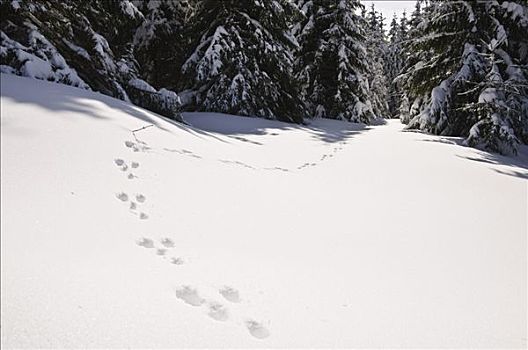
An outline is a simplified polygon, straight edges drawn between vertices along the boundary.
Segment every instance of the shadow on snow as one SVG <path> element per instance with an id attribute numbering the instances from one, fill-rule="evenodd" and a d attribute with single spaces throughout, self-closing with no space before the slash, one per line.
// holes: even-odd
<path id="1" fill-rule="evenodd" d="M 366 125 L 335 120 L 324 119 L 308 120 L 306 124 L 302 125 L 283 122 L 253 117 L 234 116 L 220 113 L 200 112 L 189 112 L 184 114 L 184 119 L 192 125 L 194 130 L 198 129 L 204 132 L 211 133 L 220 134 L 233 139 L 257 145 L 262 145 L 262 143 L 250 139 L 251 136 L 281 136 L 277 131 L 300 130 L 310 133 L 314 139 L 327 143 L 333 143 L 342 142 L 354 135 L 369 129 Z"/>
<path id="2" fill-rule="evenodd" d="M 524 145 L 519 145 L 518 150 L 518 156 L 506 156 L 490 152 L 480 149 L 475 150 L 476 154 L 475 156 L 457 155 L 457 157 L 464 159 L 495 166 L 503 166 L 510 167 L 510 169 L 498 169 L 494 166 L 489 168 L 499 174 L 517 177 L 523 179 L 528 179 L 528 146 Z M 421 140 L 424 142 L 431 142 L 462 147 L 467 148 L 463 143 L 463 139 L 459 137 L 444 137 L 427 134 L 427 135 L 436 137 L 432 139 Z"/>
<path id="3" fill-rule="evenodd" d="M 27 84 L 24 80 L 29 78 L 2 75 L 2 97 L 11 99 L 19 103 L 32 104 L 53 111 L 61 111 L 72 112 L 102 120 L 111 119 L 110 116 L 106 115 L 103 108 L 98 108 L 97 104 L 102 103 L 109 107 L 125 113 L 135 118 L 141 123 L 137 128 L 151 124 L 164 131 L 172 133 L 170 125 L 199 137 L 213 138 L 221 142 L 229 143 L 224 139 L 217 136 L 221 135 L 236 140 L 256 145 L 262 145 L 262 143 L 248 138 L 253 135 L 262 135 L 279 136 L 278 130 L 303 130 L 311 134 L 314 139 L 328 143 L 341 142 L 360 132 L 368 130 L 366 125 L 326 119 L 307 120 L 307 125 L 300 125 L 259 118 L 232 116 L 219 113 L 184 113 L 184 119 L 188 120 L 191 125 L 187 125 L 177 122 L 118 99 L 95 92 L 61 84 L 45 82 L 31 79 L 34 84 L 42 84 L 36 88 L 44 90 L 42 94 L 34 94 L 21 92 Z"/>

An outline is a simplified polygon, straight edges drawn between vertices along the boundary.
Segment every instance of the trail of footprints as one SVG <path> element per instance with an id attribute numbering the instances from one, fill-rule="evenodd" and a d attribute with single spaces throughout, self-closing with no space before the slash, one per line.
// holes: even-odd
<path id="1" fill-rule="evenodd" d="M 190 286 L 182 286 L 176 290 L 176 297 L 189 305 L 196 307 L 201 307 L 205 306 L 209 317 L 217 321 L 224 322 L 230 319 L 229 308 L 217 301 L 213 300 L 207 300 L 201 297 L 197 289 Z M 248 319 L 244 322 L 247 329 L 252 336 L 259 339 L 263 339 L 269 337 L 270 333 L 268 329 L 261 323 L 252 319 Z M 238 291 L 232 287 L 228 286 L 224 286 L 218 290 L 218 294 L 222 296 L 227 302 L 234 304 L 240 303 L 241 299 Z"/>
<path id="2" fill-rule="evenodd" d="M 325 154 L 320 158 L 319 162 L 307 163 L 305 163 L 297 168 L 298 170 L 302 170 L 309 167 L 313 167 L 318 165 L 319 163 L 327 160 L 334 157 L 337 153 L 343 149 L 344 145 L 346 145 L 346 141 L 341 141 L 337 147 L 334 147 L 332 151 L 334 153 Z"/>
<path id="3" fill-rule="evenodd" d="M 208 300 L 200 296 L 199 291 L 194 287 L 187 285 L 183 285 L 175 290 L 175 294 L 176 298 L 193 307 L 205 308 L 207 315 L 214 320 L 222 322 L 228 321 L 231 318 L 229 308 L 224 304 L 216 300 Z M 175 242 L 169 238 L 163 238 L 156 242 L 152 238 L 143 237 L 136 242 L 138 246 L 154 251 L 156 255 L 163 257 L 170 263 L 176 265 L 184 265 L 184 259 L 171 254 L 175 247 Z M 254 337 L 260 339 L 267 338 L 270 334 L 269 330 L 261 323 L 253 319 L 248 319 L 243 322 L 249 333 Z M 242 300 L 238 290 L 229 286 L 224 286 L 217 291 L 219 295 L 228 302 L 232 304 L 239 304 Z"/>
<path id="4" fill-rule="evenodd" d="M 333 147 L 332 153 L 322 155 L 318 162 L 306 163 L 295 168 L 298 170 L 303 170 L 307 168 L 316 166 L 321 162 L 334 157 L 337 153 L 343 149 L 347 142 L 345 141 L 340 141 L 337 147 Z M 135 141 L 125 141 L 125 146 L 135 152 L 147 152 L 152 149 L 144 142 L 137 140 Z M 163 148 L 163 150 L 167 152 L 176 153 L 194 158 L 202 159 L 203 157 L 185 149 L 179 149 Z M 235 161 L 220 159 L 217 161 L 227 164 L 241 166 L 253 170 L 259 170 L 259 168 L 255 167 L 239 161 Z M 123 159 L 116 159 L 115 163 L 123 172 L 127 172 L 130 169 Z M 288 172 L 292 171 L 290 169 L 279 167 L 260 168 L 266 170 Z M 137 178 L 131 171 L 126 177 L 131 180 Z M 140 166 L 137 162 L 131 162 L 131 168 L 135 169 Z M 143 220 L 149 217 L 143 216 Z"/>
<path id="5" fill-rule="evenodd" d="M 182 257 L 173 256 L 169 257 L 170 253 L 172 252 L 175 247 L 175 244 L 173 240 L 169 238 L 162 238 L 157 246 L 152 239 L 143 237 L 136 242 L 138 246 L 149 249 L 153 249 L 156 255 L 160 256 L 164 258 L 169 258 L 168 260 L 171 264 L 178 265 L 183 265 L 185 262 Z"/>
<path id="6" fill-rule="evenodd" d="M 140 206 L 146 202 L 146 198 L 142 193 L 138 193 L 132 196 L 124 192 L 120 192 L 115 195 L 117 199 L 124 203 L 128 203 L 128 207 L 130 212 L 138 216 L 140 220 L 146 220 L 150 217 L 146 213 L 140 210 Z M 122 171 L 126 172 L 130 169 L 139 169 L 139 162 L 131 162 L 129 166 L 125 160 L 118 158 L 114 160 L 115 165 Z M 130 171 L 126 177 L 131 180 L 138 178 L 135 174 Z"/>
<path id="7" fill-rule="evenodd" d="M 215 300 L 207 300 L 201 297 L 197 289 L 187 285 L 176 289 L 175 294 L 176 298 L 193 307 L 205 307 L 207 315 L 213 320 L 221 322 L 226 322 L 231 318 L 228 306 Z M 181 257 L 173 254 L 176 247 L 174 240 L 168 237 L 165 237 L 156 242 L 152 239 L 147 237 L 143 237 L 136 241 L 137 245 L 148 250 L 152 250 L 156 255 L 161 257 L 171 264 L 176 265 L 185 265 L 185 260 Z M 116 193 L 116 198 L 120 201 L 128 204 L 129 211 L 138 216 L 140 220 L 146 220 L 150 217 L 145 213 L 139 209 L 147 200 L 144 194 L 138 193 L 131 195 L 125 192 Z M 269 330 L 261 323 L 253 319 L 246 319 L 244 323 L 250 335 L 258 339 L 263 339 L 270 336 Z M 125 160 L 120 158 L 116 158 L 114 162 L 118 169 L 125 173 L 127 179 L 132 180 L 139 178 L 132 172 L 140 167 L 140 163 L 132 161 L 129 165 Z M 239 291 L 229 286 L 224 286 L 217 291 L 219 295 L 227 302 L 231 304 L 237 304 L 241 302 Z M 139 141 L 138 142 L 126 141 L 125 146 L 135 152 L 145 152 L 150 150 L 146 143 Z M 276 170 L 289 171 L 286 169 L 276 168 Z"/>
<path id="8" fill-rule="evenodd" d="M 248 169 L 255 170 L 279 171 L 284 172 L 289 172 L 294 169 L 290 169 L 281 167 L 269 167 L 261 168 L 250 165 L 240 161 L 236 161 L 224 159 L 217 159 L 219 162 L 230 165 L 240 166 Z M 332 153 L 324 154 L 321 157 L 318 162 L 305 163 L 302 165 L 295 168 L 298 170 L 303 170 L 307 168 L 316 166 L 320 163 L 334 157 L 337 153 L 343 149 L 344 145 L 346 145 L 346 141 L 340 141 L 338 146 L 333 148 Z M 163 150 L 168 152 L 175 153 L 191 157 L 196 158 L 202 159 L 203 157 L 193 153 L 194 152 L 184 149 L 177 149 L 163 148 Z M 131 148 L 135 151 L 139 151 L 141 145 L 139 145 L 130 141 L 126 141 L 128 142 L 127 147 Z M 143 147 L 146 147 L 144 144 Z M 147 147 L 147 149 L 151 149 Z"/>

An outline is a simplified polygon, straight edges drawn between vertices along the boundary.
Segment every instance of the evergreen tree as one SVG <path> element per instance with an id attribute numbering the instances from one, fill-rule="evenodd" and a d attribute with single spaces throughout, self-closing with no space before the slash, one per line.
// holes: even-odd
<path id="1" fill-rule="evenodd" d="M 388 104 L 390 116 L 393 117 L 397 114 L 397 110 L 399 106 L 396 96 L 396 93 L 393 81 L 398 73 L 400 62 L 401 46 L 400 48 L 399 28 L 398 21 L 395 13 L 391 22 L 388 34 L 389 42 L 385 63 L 386 65 L 385 70 L 390 84 L 389 93 L 389 99 Z"/>
<path id="2" fill-rule="evenodd" d="M 398 21 L 396 13 L 394 13 L 393 18 L 391 22 L 389 32 L 388 31 L 389 43 L 392 44 L 398 42 L 399 38 L 399 30 Z"/>
<path id="3" fill-rule="evenodd" d="M 129 101 L 169 117 L 180 120 L 178 96 L 173 92 L 164 89 L 157 91 L 143 81 L 135 55 L 134 35 L 137 29 L 145 19 L 143 14 L 128 0 L 95 0 L 90 2 L 69 0 L 61 1 L 39 0 L 30 0 L 22 2 L 0 1 L 2 16 L 0 24 L 0 32 L 2 39 L 0 46 L 0 64 L 2 71 L 91 89 L 121 99 Z"/>
<path id="4" fill-rule="evenodd" d="M 366 53 L 364 33 L 362 29 L 364 22 L 355 12 L 361 6 L 358 0 L 315 0 L 298 2 L 305 16 L 305 22 L 298 28 L 297 37 L 300 47 L 297 52 L 295 66 L 296 77 L 301 84 L 301 96 L 306 102 L 310 116 L 347 120 L 357 122 L 369 123 L 373 116 L 369 101 L 368 82 L 365 77 L 366 69 Z"/>
<path id="5" fill-rule="evenodd" d="M 519 142 L 527 143 L 528 93 L 527 73 L 528 61 L 525 34 L 528 29 L 528 10 L 526 6 L 507 1 L 485 2 L 475 0 L 454 2 L 431 1 L 425 10 L 424 19 L 416 26 L 421 34 L 410 46 L 411 51 L 420 52 L 412 59 L 417 63 L 407 67 L 405 84 L 408 96 L 421 101 L 411 117 L 409 127 L 415 128 L 442 135 L 465 136 L 467 144 L 503 153 L 514 153 Z"/>
<path id="6" fill-rule="evenodd" d="M 292 72 L 293 58 L 290 50 L 294 47 L 295 43 L 288 35 L 292 18 L 297 15 L 296 8 L 287 0 L 250 0 L 246 1 L 230 0 L 221 1 L 211 0 L 202 0 L 198 2 L 191 32 L 195 35 L 191 52 L 182 69 L 184 74 L 183 87 L 188 89 L 183 95 L 188 108 L 195 110 L 221 112 L 249 116 L 256 116 L 292 122 L 303 122 L 303 108 Z"/>
<path id="7" fill-rule="evenodd" d="M 430 53 L 429 51 L 417 51 L 413 45 L 418 41 L 422 34 L 420 25 L 425 22 L 423 17 L 422 4 L 426 4 L 424 0 L 416 0 L 415 8 L 408 23 L 408 31 L 406 35 L 406 41 L 403 41 L 401 47 L 401 56 L 403 59 L 403 66 L 401 70 L 402 74 L 398 76 L 395 82 L 399 88 L 401 92 L 400 96 L 401 98 L 398 111 L 400 120 L 405 124 L 409 123 L 412 117 L 416 116 L 422 105 L 424 97 L 413 93 L 408 87 L 412 78 L 410 73 L 420 66 L 423 62 L 427 60 Z"/>
<path id="8" fill-rule="evenodd" d="M 144 14 L 145 19 L 135 32 L 134 39 L 136 57 L 140 65 L 140 71 L 147 81 L 156 87 L 162 87 L 176 89 L 181 77 L 181 68 L 186 58 L 186 52 L 189 48 L 189 40 L 190 34 L 188 26 L 188 20 L 192 13 L 195 0 L 149 0 L 140 2 L 138 9 Z"/>
<path id="9" fill-rule="evenodd" d="M 385 118 L 390 116 L 388 103 L 389 95 L 389 81 L 386 72 L 386 64 L 385 59 L 388 49 L 385 36 L 385 32 L 383 26 L 383 17 L 375 9 L 373 4 L 367 15 L 367 40 L 368 68 L 368 79 L 370 88 L 369 99 L 371 103 L 373 112 L 377 118 Z"/>
<path id="10" fill-rule="evenodd" d="M 16 2 L 17 6 L 13 7 L 14 2 L 2 2 L 2 17 L 1 28 L 3 35 L 2 46 L 10 46 L 6 50 L 2 50 L 2 64 L 17 68 L 17 73 L 30 76 L 34 73 L 38 73 L 38 78 L 68 83 L 68 79 L 62 79 L 53 74 L 67 62 L 68 68 L 74 69 L 83 80 L 93 89 L 108 95 L 124 98 L 123 84 L 132 76 L 137 65 L 132 56 L 131 40 L 135 27 L 142 19 L 142 15 L 129 1 L 98 1 L 86 2 L 66 1 L 60 2 L 43 0 L 39 1 Z M 43 66 L 50 64 L 50 72 L 38 72 L 31 67 Z M 10 40 L 21 45 L 9 45 Z M 122 66 L 128 73 L 122 75 Z"/>
<path id="11" fill-rule="evenodd" d="M 407 40 L 407 22 L 406 13 L 404 13 L 399 22 L 395 14 L 390 26 L 389 35 L 389 42 L 386 60 L 386 73 L 390 84 L 389 93 L 389 110 L 391 117 L 399 117 L 399 111 L 402 100 L 402 93 L 401 88 L 396 79 L 402 71 L 405 61 L 405 57 L 403 47 L 404 42 Z"/>

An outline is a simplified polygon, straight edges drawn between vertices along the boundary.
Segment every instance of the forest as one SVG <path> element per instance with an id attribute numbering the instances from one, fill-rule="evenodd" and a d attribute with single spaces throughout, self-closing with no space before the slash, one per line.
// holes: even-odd
<path id="1" fill-rule="evenodd" d="M 138 105 L 181 121 L 180 111 L 198 111 L 219 112 L 299 123 L 315 118 L 329 118 L 369 124 L 385 118 L 398 118 L 410 128 L 438 135 L 463 137 L 465 144 L 504 154 L 515 154 L 518 144 L 528 144 L 528 8 L 524 1 L 495 0 L 491 1 L 469 0 L 464 1 L 418 0 L 414 11 L 399 18 L 394 17 L 388 28 L 384 28 L 382 15 L 373 7 L 367 8 L 358 0 L 181 0 L 131 1 L 127 0 L 63 1 L 2 1 L 0 61 L 2 72 L 62 83 L 97 91 Z"/>

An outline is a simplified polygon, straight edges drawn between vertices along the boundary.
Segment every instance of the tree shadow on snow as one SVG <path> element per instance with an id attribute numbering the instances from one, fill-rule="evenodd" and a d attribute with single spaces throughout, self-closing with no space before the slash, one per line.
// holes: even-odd
<path id="1" fill-rule="evenodd" d="M 30 104 L 56 112 L 72 112 L 71 115 L 81 115 L 103 120 L 113 119 L 97 104 L 103 104 L 135 118 L 139 121 L 138 128 L 150 124 L 166 132 L 172 132 L 174 127 L 202 138 L 213 138 L 224 143 L 229 143 L 216 135 L 222 135 L 231 139 L 256 145 L 263 145 L 259 142 L 249 138 L 254 135 L 260 135 L 279 136 L 281 130 L 302 130 L 312 134 L 314 139 L 328 143 L 342 142 L 354 135 L 369 129 L 366 125 L 326 119 L 307 120 L 306 124 L 302 125 L 251 117 L 244 117 L 228 115 L 217 113 L 184 113 L 184 117 L 191 125 L 186 125 L 159 115 L 118 99 L 96 92 L 61 84 L 48 82 L 22 77 L 9 76 L 2 74 L 2 97 L 21 103 Z M 28 86 L 27 79 L 31 80 L 31 89 L 27 92 Z"/>
<path id="2" fill-rule="evenodd" d="M 516 177 L 528 180 L 528 154 L 527 150 L 528 147 L 524 146 L 525 150 L 519 150 L 519 154 L 516 156 L 506 156 L 484 152 L 479 153 L 478 157 L 465 156 L 457 155 L 457 157 L 469 160 L 492 165 L 500 165 L 510 167 L 510 169 L 498 169 L 494 167 L 491 167 L 492 170 L 500 174 Z M 514 169 L 519 168 L 521 169 Z"/>
<path id="3" fill-rule="evenodd" d="M 523 179 L 528 179 L 528 146 L 520 145 L 519 147 L 517 156 L 506 156 L 479 149 L 474 149 L 476 156 L 462 155 L 458 154 L 457 157 L 463 159 L 491 165 L 490 169 L 500 174 L 516 177 Z M 424 142 L 430 142 L 462 147 L 466 149 L 469 147 L 463 144 L 463 139 L 459 137 L 443 137 L 435 136 L 435 138 L 422 140 Z M 499 169 L 495 166 L 503 166 L 511 168 L 509 169 Z"/>
<path id="4" fill-rule="evenodd" d="M 370 130 L 370 128 L 362 124 L 357 124 L 349 123 L 349 129 L 333 130 L 328 128 L 324 128 L 313 126 L 303 127 L 311 133 L 313 138 L 322 141 L 326 143 L 335 143 L 342 142 L 350 138 L 355 135 L 359 134 L 364 131 Z"/>
<path id="5" fill-rule="evenodd" d="M 369 129 L 366 125 L 326 119 L 309 120 L 303 125 L 264 119 L 262 118 L 227 115 L 222 113 L 196 112 L 191 113 L 184 113 L 184 119 L 192 125 L 194 130 L 198 129 L 208 133 L 220 134 L 232 139 L 257 145 L 263 145 L 260 142 L 250 139 L 251 136 L 280 136 L 280 131 L 284 131 L 301 130 L 310 133 L 314 139 L 328 143 L 333 143 L 342 142 L 354 135 Z"/>
<path id="6" fill-rule="evenodd" d="M 2 97 L 19 103 L 36 105 L 38 107 L 57 112 L 73 112 L 68 117 L 77 115 L 81 115 L 103 120 L 108 120 L 112 118 L 105 113 L 105 108 L 98 108 L 98 104 L 101 103 L 111 108 L 127 114 L 137 119 L 140 123 L 137 128 L 150 124 L 166 132 L 171 132 L 170 126 L 174 126 L 181 130 L 188 132 L 200 137 L 203 136 L 212 137 L 222 142 L 227 142 L 205 131 L 184 124 L 170 119 L 121 100 L 96 92 L 57 83 L 53 83 L 22 77 L 7 76 L 2 73 Z M 37 84 L 32 91 L 24 91 L 27 87 L 27 79 L 32 81 L 30 82 Z M 40 90 L 43 93 L 33 93 Z"/>

